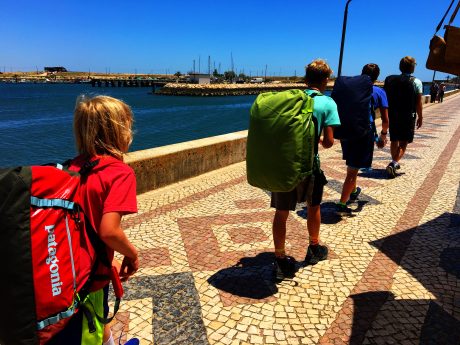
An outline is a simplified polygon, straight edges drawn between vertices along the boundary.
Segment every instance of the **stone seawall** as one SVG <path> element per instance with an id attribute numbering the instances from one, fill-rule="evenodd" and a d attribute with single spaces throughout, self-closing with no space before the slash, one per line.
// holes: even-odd
<path id="1" fill-rule="evenodd" d="M 208 138 L 181 143 L 150 149 L 132 152 L 126 155 L 125 160 L 135 171 L 137 180 L 137 192 L 142 193 L 174 183 L 245 160 L 246 154 L 246 148 L 247 130 Z M 460 92 L 459 90 L 445 92 L 445 98 L 451 96 Z M 424 96 L 424 102 L 429 104 L 429 96 Z"/>
<path id="2" fill-rule="evenodd" d="M 241 131 L 232 133 L 181 143 L 150 149 L 132 152 L 126 155 L 125 162 L 133 168 L 136 174 L 137 182 L 137 194 L 161 187 L 220 168 L 245 160 L 247 131 Z"/>

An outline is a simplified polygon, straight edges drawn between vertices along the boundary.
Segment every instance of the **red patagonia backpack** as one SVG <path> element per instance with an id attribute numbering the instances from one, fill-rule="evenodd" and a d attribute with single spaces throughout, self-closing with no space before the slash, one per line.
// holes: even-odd
<path id="1" fill-rule="evenodd" d="M 79 310 L 83 301 L 91 290 L 91 285 L 98 265 L 112 266 L 108 261 L 104 243 L 101 241 L 85 216 L 80 206 L 80 182 L 98 162 L 84 165 L 79 173 L 68 171 L 62 165 L 46 166 L 34 166 L 0 169 L 0 261 L 3 273 L 0 288 L 0 344 L 44 344 L 63 328 L 74 314 Z M 117 309 L 122 292 L 117 294 L 116 310 Z M 108 283 L 111 278 L 105 277 Z"/>

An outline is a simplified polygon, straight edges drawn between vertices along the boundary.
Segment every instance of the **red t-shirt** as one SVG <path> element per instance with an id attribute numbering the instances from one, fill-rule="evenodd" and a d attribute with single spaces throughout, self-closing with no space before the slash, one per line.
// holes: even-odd
<path id="1" fill-rule="evenodd" d="M 90 159 L 93 161 L 99 159 L 99 163 L 93 168 L 87 178 L 82 180 L 81 191 L 81 200 L 83 210 L 89 219 L 96 232 L 98 233 L 103 214 L 110 212 L 118 212 L 123 215 L 137 212 L 136 185 L 136 180 L 134 172 L 131 167 L 121 161 L 109 156 L 98 156 Z M 79 156 L 73 160 L 69 169 L 73 171 L 78 171 L 89 159 Z M 81 258 L 80 262 L 83 267 L 90 267 L 90 251 L 86 250 L 89 256 Z M 107 248 L 108 258 L 112 262 L 114 254 L 113 249 Z"/>

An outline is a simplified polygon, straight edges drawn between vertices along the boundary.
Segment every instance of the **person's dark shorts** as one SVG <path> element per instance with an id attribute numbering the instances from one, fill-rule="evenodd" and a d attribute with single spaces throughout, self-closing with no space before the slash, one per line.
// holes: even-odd
<path id="1" fill-rule="evenodd" d="M 416 119 L 416 114 L 413 114 L 413 116 L 407 119 L 400 119 L 395 116 L 390 116 L 389 121 L 389 127 L 390 141 L 404 141 L 409 143 L 413 143 L 415 129 Z"/>
<path id="2" fill-rule="evenodd" d="M 369 131 L 366 135 L 361 138 L 350 140 L 341 140 L 342 154 L 342 158 L 346 161 L 346 165 L 351 168 L 359 169 L 364 168 L 370 168 L 372 164 L 374 148 L 374 131 Z"/>
<path id="3" fill-rule="evenodd" d="M 271 197 L 271 202 L 270 206 L 279 210 L 295 210 L 297 203 L 306 202 L 308 206 L 317 206 L 321 204 L 324 186 L 327 182 L 323 172 L 321 171 L 310 176 L 305 179 L 293 190 L 289 192 L 272 192 Z"/>

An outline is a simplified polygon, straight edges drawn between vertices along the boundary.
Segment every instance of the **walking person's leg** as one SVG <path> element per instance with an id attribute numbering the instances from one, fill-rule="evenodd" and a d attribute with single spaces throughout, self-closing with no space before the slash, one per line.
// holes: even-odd
<path id="1" fill-rule="evenodd" d="M 340 200 L 340 202 L 344 204 L 350 199 L 350 195 L 354 192 L 356 191 L 357 187 L 356 188 L 357 182 L 357 177 L 359 170 L 360 169 L 349 167 L 347 167 L 347 174 L 343 185 L 342 192 Z"/>
<path id="2" fill-rule="evenodd" d="M 316 205 L 318 206 L 312 206 L 308 207 L 307 214 L 307 225 L 309 236 L 309 244 L 312 245 L 317 245 L 319 242 L 319 235 L 321 220 L 320 205 Z"/>
<path id="3" fill-rule="evenodd" d="M 391 150 L 392 160 L 397 163 L 401 160 L 405 153 L 408 143 L 407 141 L 398 141 L 396 142 L 391 142 Z"/>
<path id="4" fill-rule="evenodd" d="M 296 202 L 296 189 L 291 192 L 273 192 L 271 199 L 271 207 L 276 209 L 272 225 L 272 229 L 275 253 L 274 270 L 276 280 L 281 281 L 286 278 L 290 278 L 294 276 L 296 270 L 295 267 L 295 260 L 291 257 L 286 255 L 285 244 L 286 243 L 287 221 L 290 210 L 295 210 Z"/>
<path id="5" fill-rule="evenodd" d="M 321 221 L 321 217 L 320 204 L 321 204 L 324 187 L 327 181 L 323 173 L 319 172 L 316 176 L 312 176 L 309 183 L 307 203 L 308 210 L 307 211 L 307 225 L 309 236 L 309 243 L 305 259 L 305 265 L 313 265 L 323 260 L 327 260 L 328 250 L 326 246 L 319 244 L 319 236 Z"/>
<path id="6" fill-rule="evenodd" d="M 326 246 L 319 244 L 319 235 L 321 220 L 320 205 L 315 206 L 309 206 L 307 213 L 307 224 L 309 235 L 309 245 L 307 249 L 305 260 L 305 264 L 309 265 L 313 265 L 323 260 L 327 259 L 328 252 L 328 248 Z"/>
<path id="7" fill-rule="evenodd" d="M 285 251 L 286 229 L 286 225 L 287 219 L 289 215 L 289 211 L 285 210 L 280 210 L 276 209 L 274 217 L 272 231 L 275 250 L 275 256 L 278 258 L 284 258 L 286 255 Z"/>
<path id="8" fill-rule="evenodd" d="M 386 171 L 389 177 L 393 178 L 396 177 L 396 170 L 400 169 L 400 165 L 399 163 L 400 161 L 403 157 L 407 148 L 408 142 L 409 141 L 391 141 L 390 150 L 391 150 L 392 162 L 387 166 Z"/>
<path id="9" fill-rule="evenodd" d="M 336 205 L 336 213 L 341 216 L 350 215 L 352 214 L 352 210 L 347 206 L 347 202 L 351 200 L 356 200 L 361 191 L 361 189 L 357 185 L 357 176 L 360 169 L 347 166 L 347 174 L 343 185 L 342 190 L 340 201 Z"/>
<path id="10" fill-rule="evenodd" d="M 366 169 L 371 168 L 372 164 L 374 147 L 374 131 L 372 131 L 363 138 L 346 142 L 342 141 L 342 147 L 343 159 L 345 160 L 347 167 L 347 174 L 343 186 L 340 200 L 336 205 L 337 213 L 341 215 L 351 215 L 352 210 L 345 204 L 349 201 L 357 199 L 361 191 L 361 190 L 357 185 L 357 178 L 360 168 Z"/>

